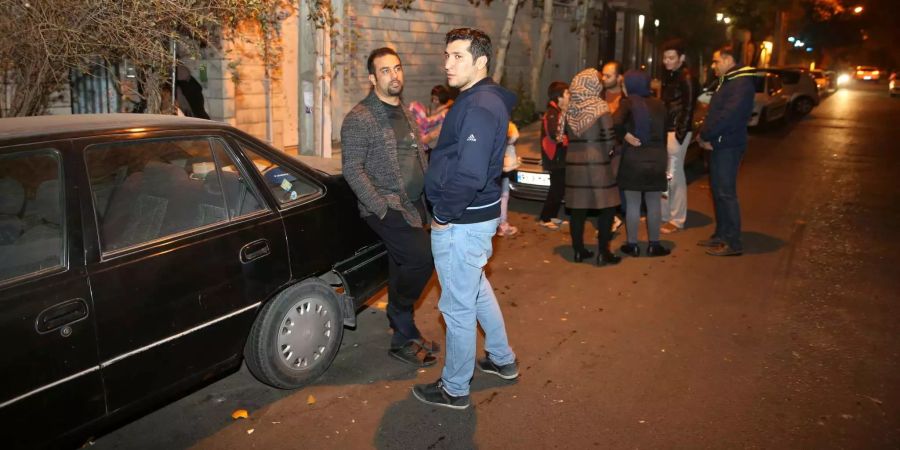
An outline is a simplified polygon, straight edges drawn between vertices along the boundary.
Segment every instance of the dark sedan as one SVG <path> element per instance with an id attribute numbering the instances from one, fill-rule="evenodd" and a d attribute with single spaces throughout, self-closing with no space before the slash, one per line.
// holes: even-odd
<path id="1" fill-rule="evenodd" d="M 326 370 L 338 350 L 345 325 L 355 326 L 356 309 L 387 282 L 386 254 L 383 245 L 358 216 L 355 198 L 338 171 L 313 168 L 227 125 L 205 120 L 149 115 L 80 115 L 0 119 L 0 343 L 4 363 L 0 376 L 0 427 L 5 448 L 71 445 L 98 428 L 138 414 L 234 370 L 244 361 L 259 380 L 278 388 L 297 388 L 310 382 Z"/>

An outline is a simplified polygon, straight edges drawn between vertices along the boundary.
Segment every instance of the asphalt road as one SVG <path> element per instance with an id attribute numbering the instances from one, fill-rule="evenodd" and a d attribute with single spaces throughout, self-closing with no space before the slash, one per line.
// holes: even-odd
<path id="1" fill-rule="evenodd" d="M 900 172 L 900 100 L 889 99 L 884 84 L 843 89 L 827 99 L 807 118 L 754 133 L 739 178 L 746 254 L 738 258 L 713 258 L 694 244 L 712 233 L 712 206 L 706 176 L 695 177 L 690 186 L 688 229 L 665 238 L 674 253 L 666 258 L 626 258 L 619 266 L 602 268 L 572 263 L 567 232 L 552 232 L 535 226 L 538 203 L 513 200 L 511 219 L 522 231 L 512 238 L 497 238 L 489 275 L 503 308 L 512 344 L 520 362 L 521 378 L 512 384 L 475 372 L 471 408 L 462 412 L 431 408 L 414 400 L 411 385 L 436 380 L 441 365 L 420 372 L 387 357 L 388 324 L 377 303 L 361 313 L 359 328 L 345 331 L 343 347 L 331 369 L 313 386 L 291 392 L 264 387 L 243 370 L 88 444 L 97 449 L 131 448 L 164 449 L 331 448 L 427 449 L 466 448 L 900 448 L 900 305 L 900 243 L 895 234 L 900 227 L 897 177 Z M 427 335 L 444 340 L 436 304 L 439 286 L 433 283 L 416 316 Z M 231 420 L 233 409 L 248 409 L 249 419 Z"/>

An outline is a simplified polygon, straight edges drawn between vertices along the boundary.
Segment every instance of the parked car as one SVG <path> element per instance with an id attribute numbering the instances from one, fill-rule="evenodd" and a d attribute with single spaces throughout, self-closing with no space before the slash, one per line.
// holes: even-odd
<path id="1" fill-rule="evenodd" d="M 766 73 L 774 73 L 781 76 L 783 89 L 789 100 L 789 106 L 791 111 L 799 116 L 804 116 L 811 112 L 813 108 L 819 104 L 820 99 L 818 87 L 814 79 L 808 71 L 802 69 L 776 68 L 771 69 L 758 69 Z"/>
<path id="2" fill-rule="evenodd" d="M 881 74 L 878 68 L 871 66 L 857 66 L 854 75 L 854 79 L 862 81 L 874 81 L 876 82 L 880 80 Z"/>
<path id="3" fill-rule="evenodd" d="M 789 99 L 784 90 L 781 75 L 774 73 L 765 73 L 764 76 L 754 78 L 755 83 L 756 93 L 754 97 L 754 102 L 753 111 L 748 126 L 753 127 L 766 125 L 773 122 L 786 120 L 789 104 Z"/>
<path id="4" fill-rule="evenodd" d="M 280 388 L 297 388 L 314 380 L 327 369 L 339 349 L 345 325 L 355 325 L 356 309 L 387 282 L 387 261 L 384 246 L 358 216 L 355 197 L 338 171 L 301 162 L 228 125 L 207 120 L 136 114 L 31 117 L 0 120 L 0 339 L 4 364 L 0 376 L 0 424 L 5 448 L 73 445 L 97 429 L 143 412 L 246 364 L 259 381 Z"/>
<path id="5" fill-rule="evenodd" d="M 832 93 L 836 92 L 839 87 L 841 83 L 839 81 L 840 77 L 838 73 L 834 71 L 830 70 L 823 71 L 826 78 L 826 93 Z"/>
<path id="6" fill-rule="evenodd" d="M 890 96 L 893 97 L 900 95 L 900 81 L 897 80 L 897 72 L 892 72 L 889 78 L 889 82 L 888 87 Z"/>

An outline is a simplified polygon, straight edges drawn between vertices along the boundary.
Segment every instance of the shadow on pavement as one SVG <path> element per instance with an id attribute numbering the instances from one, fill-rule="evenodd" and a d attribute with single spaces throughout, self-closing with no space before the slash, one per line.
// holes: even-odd
<path id="1" fill-rule="evenodd" d="M 685 225 L 685 228 L 699 228 L 707 226 L 713 224 L 713 218 L 701 212 L 694 210 L 688 209 Z"/>
<path id="2" fill-rule="evenodd" d="M 758 232 L 748 231 L 742 232 L 742 238 L 745 254 L 761 254 L 774 252 L 779 250 L 785 246 L 786 242 L 779 238 Z"/>
<path id="3" fill-rule="evenodd" d="M 378 449 L 386 450 L 397 449 L 470 449 L 477 448 L 474 439 L 477 423 L 477 407 L 492 402 L 500 393 L 501 388 L 515 384 L 490 375 L 481 374 L 476 371 L 470 388 L 471 392 L 492 391 L 487 397 L 479 400 L 471 398 L 472 404 L 468 409 L 461 411 L 427 405 L 415 399 L 411 392 L 405 399 L 392 405 L 386 410 L 375 437 L 374 446 Z"/>

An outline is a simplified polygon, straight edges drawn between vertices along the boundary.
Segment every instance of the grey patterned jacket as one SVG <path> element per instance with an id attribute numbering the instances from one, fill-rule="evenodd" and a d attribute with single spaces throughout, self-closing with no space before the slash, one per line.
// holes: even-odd
<path id="1" fill-rule="evenodd" d="M 389 209 L 400 211 L 407 222 L 414 227 L 422 227 L 423 219 L 405 191 L 399 168 L 396 138 L 383 104 L 373 91 L 353 108 L 344 119 L 341 130 L 343 175 L 358 198 L 358 205 L 362 218 L 373 214 L 382 219 Z M 418 128 L 405 105 L 401 103 L 401 107 L 409 123 L 410 127 L 415 133 L 418 146 L 418 158 L 424 174 L 427 168 L 427 162 Z"/>

